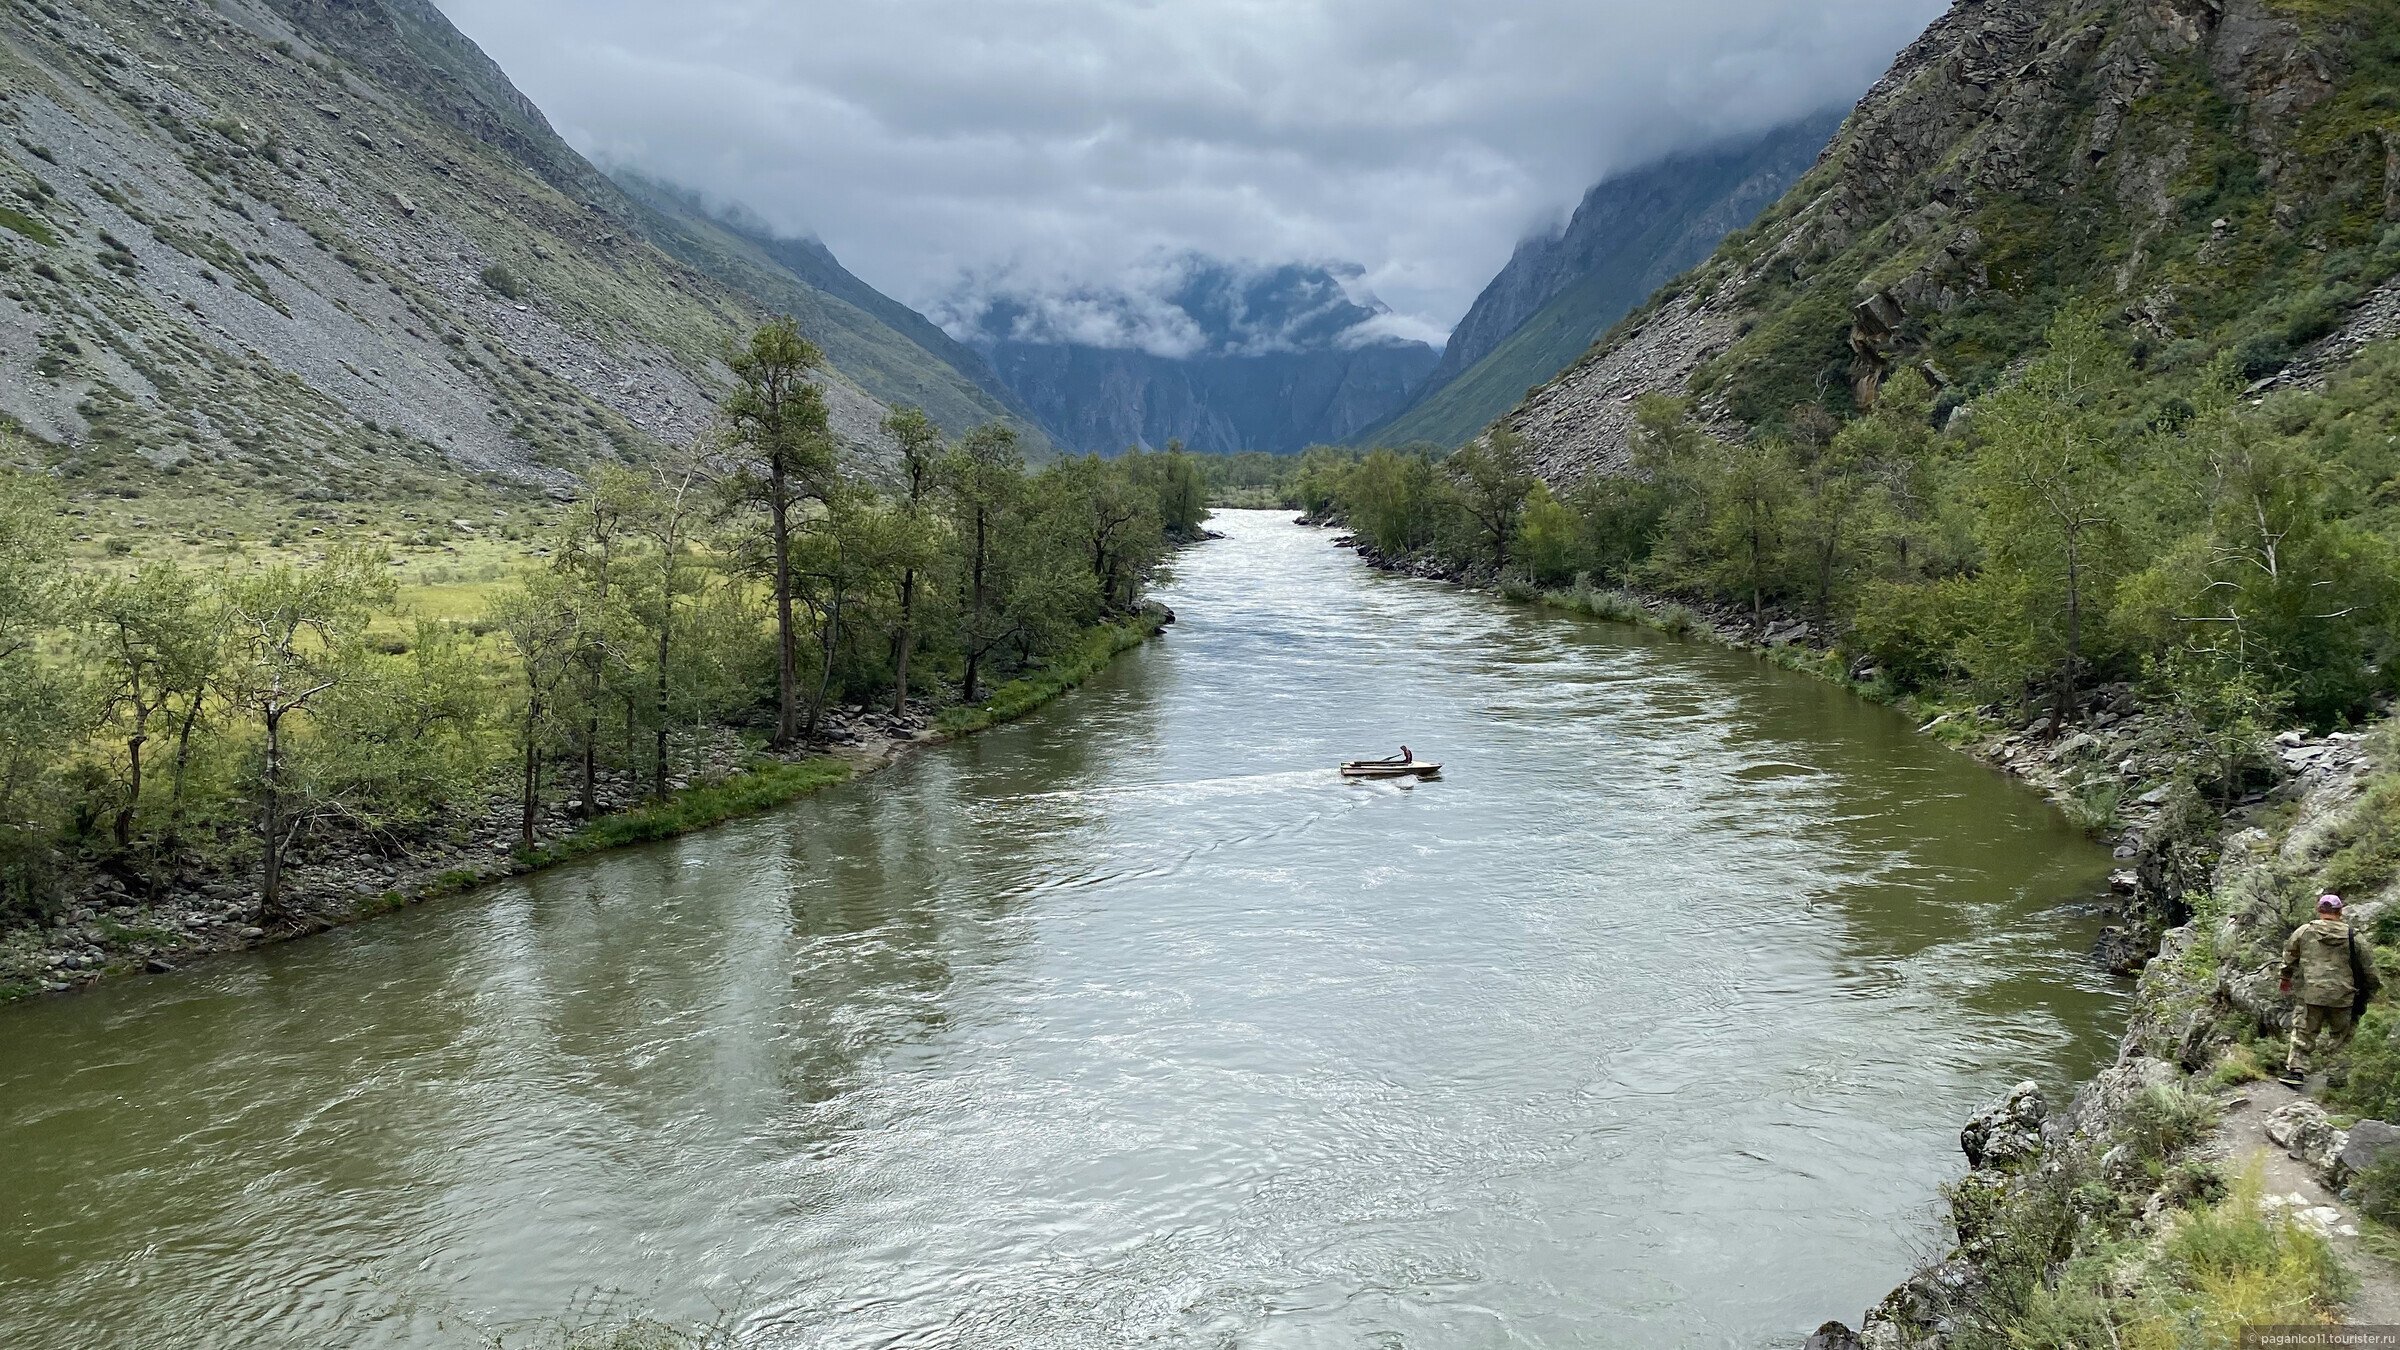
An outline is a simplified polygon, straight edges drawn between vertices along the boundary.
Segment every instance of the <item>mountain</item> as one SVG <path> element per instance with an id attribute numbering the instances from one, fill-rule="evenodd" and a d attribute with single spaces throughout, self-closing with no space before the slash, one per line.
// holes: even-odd
<path id="1" fill-rule="evenodd" d="M 971 355 L 845 274 L 820 247 L 713 228 L 660 191 L 630 195 L 565 144 L 505 75 L 424 0 L 51 0 L 14 9 L 0 46 L 0 411 L 37 442 L 27 450 L 78 492 L 185 502 L 182 514 L 200 525 L 231 502 L 308 496 L 391 502 L 564 482 L 583 465 L 699 434 L 725 381 L 723 346 L 773 310 L 798 310 L 833 358 L 826 382 L 840 432 L 872 442 L 887 401 L 922 401 L 953 425 L 1015 414 Z"/>
<path id="2" fill-rule="evenodd" d="M 1358 271 L 1291 265 L 1253 269 L 1193 257 L 1171 260 L 1156 294 L 1086 292 L 1039 296 L 1000 294 L 959 307 L 966 340 L 987 355 L 1000 377 L 1065 447 L 1104 453 L 1177 441 L 1204 452 L 1296 451 L 1312 443 L 1343 441 L 1390 415 L 1439 358 L 1431 345 L 1378 332 L 1390 311 L 1357 286 Z"/>
<path id="3" fill-rule="evenodd" d="M 2382 289 L 2400 252 L 2400 62 L 2388 0 L 2332 0 L 2304 5 L 2238 0 L 1956 0 L 1859 103 L 1816 167 L 1753 226 L 1728 238 L 1707 262 L 1670 285 L 1509 414 L 1554 482 L 1621 470 L 1639 395 L 1678 394 L 1727 431 L 1774 430 L 1805 404 L 1845 416 L 1872 402 L 1884 376 L 1904 363 L 1924 371 L 1950 408 L 1995 385 L 2064 304 L 2086 302 L 2131 325 L 2139 359 L 2166 369 L 2226 354 L 2252 379 L 2271 379 L 2296 350 L 2356 352 L 2343 335 L 2389 311 Z"/>
<path id="4" fill-rule="evenodd" d="M 1401 414 L 1368 435 L 1392 445 L 1416 440 L 1461 445 L 1511 408 L 1528 389 L 1560 371 L 1658 287 L 1708 256 L 1724 237 L 1748 225 L 1806 172 L 1843 120 L 1840 111 L 1828 110 L 1739 143 L 1674 157 L 1595 185 L 1560 232 L 1525 240 L 1458 324 L 1432 374 Z"/>
<path id="5" fill-rule="evenodd" d="M 670 256 L 778 313 L 792 314 L 837 368 L 888 404 L 914 404 L 955 432 L 985 420 L 1014 420 L 1037 448 L 1044 442 L 1033 417 L 981 356 L 917 312 L 879 292 L 848 271 L 819 239 L 781 234 L 738 207 L 712 207 L 691 191 L 622 167 L 609 176 L 641 209 L 645 235 Z"/>

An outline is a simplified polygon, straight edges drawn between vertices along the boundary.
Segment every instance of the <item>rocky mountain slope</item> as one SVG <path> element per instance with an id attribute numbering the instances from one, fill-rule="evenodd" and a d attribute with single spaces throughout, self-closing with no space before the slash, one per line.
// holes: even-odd
<path id="1" fill-rule="evenodd" d="M 1807 171 L 1841 123 L 1841 113 L 1828 111 L 1772 130 L 1752 140 L 1674 157 L 1594 185 L 1562 230 L 1525 240 L 1455 328 L 1436 368 L 1401 414 L 1365 438 L 1393 445 L 1420 440 L 1461 445 L 1515 405 L 1528 387 L 1555 375 L 1656 289 L 1706 257 L 1728 235 L 1747 226 Z"/>
<path id="2" fill-rule="evenodd" d="M 1003 297 L 980 304 L 966 323 L 968 340 L 987 355 L 1003 380 L 1064 446 L 1107 454 L 1135 446 L 1158 448 L 1175 439 L 1199 451 L 1297 451 L 1312 443 L 1345 441 L 1397 409 L 1438 358 L 1426 343 L 1376 335 L 1374 325 L 1389 311 L 1328 269 L 1292 266 L 1252 270 L 1194 258 L 1164 296 Z"/>
<path id="3" fill-rule="evenodd" d="M 2268 377 L 2299 348 L 2335 329 L 2381 278 L 2376 243 L 2400 216 L 2400 28 L 2388 3 L 2350 0 L 1957 0 L 1859 104 L 1818 165 L 1763 218 L 1665 290 L 1509 415 L 1557 481 L 1621 468 L 1637 396 L 1653 392 L 1690 395 L 1712 419 L 1731 427 L 1774 429 L 1802 403 L 1847 413 L 1872 400 L 1883 376 L 1902 362 L 1922 367 L 1952 406 L 1989 387 L 2069 299 L 2101 301 L 2139 330 L 2143 361 L 2175 365 L 2230 351 L 2250 377 Z"/>
<path id="4" fill-rule="evenodd" d="M 866 308 L 765 257 L 715 275 L 652 244 L 653 232 L 680 247 L 690 227 L 626 194 L 563 143 L 490 61 L 423 0 L 9 0 L 0 59 L 0 411 L 35 440 L 28 450 L 84 496 L 146 497 L 162 525 L 294 496 L 358 499 L 480 494 L 495 485 L 556 483 L 587 462 L 698 434 L 721 381 L 721 345 L 767 312 L 813 294 L 839 371 L 830 381 L 839 426 L 854 439 L 874 436 L 884 396 L 939 403 L 950 421 L 1009 415 L 1002 401 Z"/>

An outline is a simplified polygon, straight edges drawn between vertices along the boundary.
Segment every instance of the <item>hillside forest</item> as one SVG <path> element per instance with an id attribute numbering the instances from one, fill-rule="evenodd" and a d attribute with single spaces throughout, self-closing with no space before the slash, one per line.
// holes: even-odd
<path id="1" fill-rule="evenodd" d="M 1375 556 L 1480 578 L 1601 612 L 1637 613 L 1628 590 L 1710 609 L 1751 632 L 1815 636 L 1838 670 L 1892 696 L 1974 700 L 2017 721 L 2075 722 L 2095 684 L 2128 680 L 2176 716 L 2194 745 L 2223 751 L 2188 761 L 2215 794 L 2238 791 L 2252 749 L 2289 722 L 2325 728 L 2361 723 L 2392 689 L 2393 622 L 2400 599 L 2400 353 L 2376 348 L 2324 388 L 2250 397 L 2235 352 L 2189 361 L 2162 360 L 2088 305 L 2064 308 L 2020 369 L 1971 405 L 1945 405 L 1916 370 L 1898 371 L 1866 412 L 1842 420 L 1815 403 L 1795 407 L 1767 433 L 1733 436 L 1701 422 L 1689 401 L 1652 395 L 1640 405 L 1632 471 L 1555 491 L 1538 478 L 1523 441 L 1505 427 L 1446 457 L 1428 449 L 1313 450 L 1293 465 L 1284 488 L 1293 506 L 1346 521 Z M 2400 257 L 2400 230 L 2383 247 Z"/>

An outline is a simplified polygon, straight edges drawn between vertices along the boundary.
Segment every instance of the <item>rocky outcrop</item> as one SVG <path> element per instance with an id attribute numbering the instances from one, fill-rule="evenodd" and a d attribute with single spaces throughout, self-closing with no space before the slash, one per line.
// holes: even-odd
<path id="1" fill-rule="evenodd" d="M 2038 1085 L 2031 1081 L 2020 1082 L 2000 1101 L 1972 1118 L 1961 1132 L 1960 1144 L 1971 1170 L 2004 1170 L 2035 1157 L 2041 1148 L 2042 1130 L 2049 1111 Z"/>

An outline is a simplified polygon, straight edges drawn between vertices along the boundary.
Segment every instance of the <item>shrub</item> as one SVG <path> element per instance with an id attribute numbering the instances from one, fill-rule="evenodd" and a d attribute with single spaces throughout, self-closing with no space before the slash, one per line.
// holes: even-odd
<path id="1" fill-rule="evenodd" d="M 481 282 L 492 291 L 512 301 L 522 301 L 530 291 L 524 279 L 504 264 L 494 263 L 482 269 Z"/>
<path id="2" fill-rule="evenodd" d="M 2362 1115 L 2389 1119 L 2400 1113 L 2400 1042 L 2394 1039 L 2400 1020 L 2390 1007 L 2372 1007 L 2366 1012 L 2348 1051 L 2349 1067 L 2346 1081 L 2328 1093 L 2335 1102 Z"/>
<path id="3" fill-rule="evenodd" d="M 2211 1344 L 2230 1344 L 2245 1324 L 2313 1322 L 2320 1310 L 2340 1298 L 2349 1280 L 2326 1237 L 2263 1208 L 2263 1174 L 2254 1166 L 2233 1183 L 2231 1195 L 2217 1206 L 2190 1214 L 2168 1234 L 2162 1253 L 2169 1273 L 2179 1287 L 2193 1296 L 2182 1320 Z"/>
<path id="4" fill-rule="evenodd" d="M 2371 1218 L 2388 1226 L 2400 1227 L 2400 1155 L 2388 1154 L 2359 1174 L 2353 1182 L 2351 1193 L 2361 1211 Z"/>
<path id="5" fill-rule="evenodd" d="M 2163 1162 L 2197 1143 L 2215 1125 L 2218 1110 L 2212 1100 L 2175 1085 L 2155 1085 L 2145 1089 L 2129 1103 L 2123 1124 L 2119 1128 L 2117 1137 L 2145 1161 Z"/>
<path id="6" fill-rule="evenodd" d="M 45 246 L 55 246 L 58 242 L 55 234 L 45 222 L 26 213 L 7 208 L 0 208 L 0 228 L 4 228 Z"/>
<path id="7" fill-rule="evenodd" d="M 2242 339 L 2234 348 L 2234 361 L 2244 378 L 2255 380 L 2279 371 L 2289 364 L 2293 355 L 2291 345 L 2282 333 L 2256 333 Z"/>

